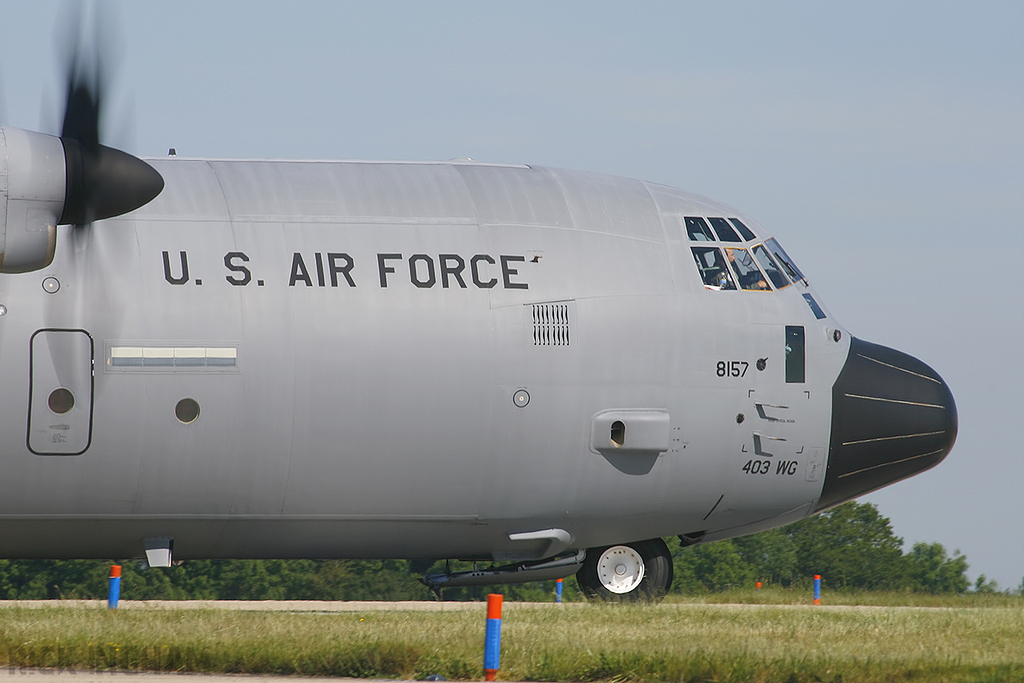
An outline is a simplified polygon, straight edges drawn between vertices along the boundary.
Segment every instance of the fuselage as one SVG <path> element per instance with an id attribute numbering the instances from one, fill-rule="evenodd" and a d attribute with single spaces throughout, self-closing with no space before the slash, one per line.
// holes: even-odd
<path id="1" fill-rule="evenodd" d="M 956 415 L 947 386 L 927 367 L 886 348 L 862 363 L 898 374 L 871 380 L 881 392 L 848 391 L 840 373 L 871 353 L 828 314 L 818 296 L 765 229 L 741 212 L 692 193 L 633 180 L 553 169 L 458 162 L 430 163 L 219 161 L 168 158 L 147 160 L 166 181 L 161 195 L 138 211 L 83 227 L 59 227 L 54 262 L 37 272 L 0 275 L 0 383 L 0 554 L 7 557 L 127 557 L 141 554 L 145 538 L 174 538 L 174 557 L 356 557 L 537 559 L 563 550 L 678 534 L 711 541 L 792 521 L 940 462 L 955 439 Z M 927 396 L 891 394 L 891 382 L 920 381 Z M 871 426 L 894 409 L 913 411 L 876 434 Z"/>

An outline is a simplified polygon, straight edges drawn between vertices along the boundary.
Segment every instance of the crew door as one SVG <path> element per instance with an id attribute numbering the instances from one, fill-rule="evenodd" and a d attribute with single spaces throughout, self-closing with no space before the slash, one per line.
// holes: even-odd
<path id="1" fill-rule="evenodd" d="M 79 455 L 87 450 L 91 442 L 94 373 L 93 368 L 94 350 L 92 337 L 85 330 L 43 329 L 33 334 L 30 344 L 30 385 L 28 431 L 27 443 L 30 450 L 37 455 Z"/>

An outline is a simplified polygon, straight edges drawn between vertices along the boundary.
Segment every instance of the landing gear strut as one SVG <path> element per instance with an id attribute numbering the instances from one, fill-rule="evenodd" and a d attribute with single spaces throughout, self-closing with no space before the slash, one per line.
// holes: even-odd
<path id="1" fill-rule="evenodd" d="M 648 601 L 660 601 L 668 591 L 673 579 L 673 562 L 667 546 L 661 538 L 599 548 L 589 549 L 582 567 L 576 575 L 580 589 L 590 599 L 625 602 Z"/>

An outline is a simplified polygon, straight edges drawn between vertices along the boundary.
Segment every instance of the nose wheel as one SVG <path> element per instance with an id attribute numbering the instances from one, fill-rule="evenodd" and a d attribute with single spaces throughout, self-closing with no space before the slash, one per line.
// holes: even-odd
<path id="1" fill-rule="evenodd" d="M 644 600 L 660 600 L 669 590 L 673 577 L 672 559 L 667 546 L 661 538 L 599 548 L 589 549 L 582 567 L 576 575 L 580 588 L 589 599 L 629 602 Z"/>

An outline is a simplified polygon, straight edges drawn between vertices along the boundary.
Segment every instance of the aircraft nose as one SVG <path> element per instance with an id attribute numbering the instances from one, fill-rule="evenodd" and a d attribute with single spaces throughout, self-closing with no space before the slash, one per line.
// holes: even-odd
<path id="1" fill-rule="evenodd" d="M 821 496 L 816 511 L 823 510 L 933 467 L 943 460 L 952 448 L 956 438 L 958 426 L 956 406 L 948 386 L 936 372 L 918 359 L 899 351 L 853 338 L 848 358 L 833 388 L 833 406 L 828 464 Z"/>

